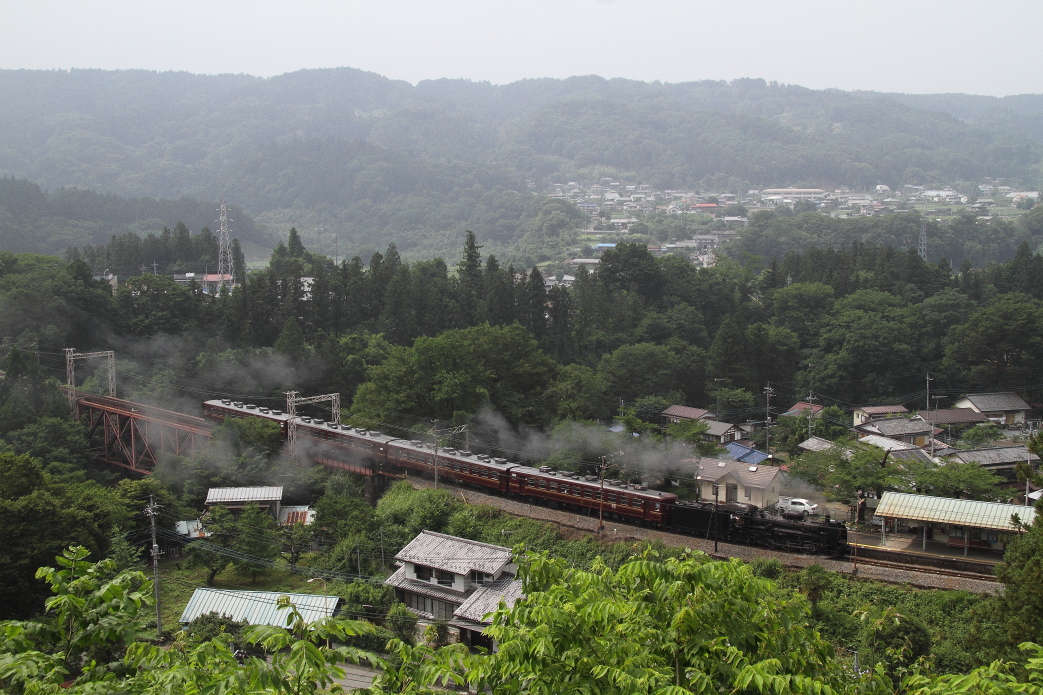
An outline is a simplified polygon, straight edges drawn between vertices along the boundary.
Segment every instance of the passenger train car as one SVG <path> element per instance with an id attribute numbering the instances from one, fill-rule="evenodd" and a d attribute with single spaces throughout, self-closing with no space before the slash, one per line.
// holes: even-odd
<path id="1" fill-rule="evenodd" d="M 537 502 L 548 503 L 585 513 L 602 513 L 608 517 L 720 540 L 811 552 L 839 553 L 846 550 L 846 528 L 838 522 L 795 521 L 772 515 L 752 505 L 736 503 L 679 502 L 676 495 L 617 480 L 601 480 L 596 476 L 585 476 L 543 467 L 535 468 L 501 458 L 450 448 L 441 448 L 421 441 L 391 437 L 376 431 L 337 424 L 298 415 L 296 426 L 298 440 L 313 461 L 330 467 L 367 474 L 390 474 L 407 469 L 500 494 Z M 227 418 L 260 417 L 279 423 L 283 436 L 287 436 L 289 416 L 281 411 L 230 400 L 213 400 L 203 403 L 204 417 L 219 423 Z"/>

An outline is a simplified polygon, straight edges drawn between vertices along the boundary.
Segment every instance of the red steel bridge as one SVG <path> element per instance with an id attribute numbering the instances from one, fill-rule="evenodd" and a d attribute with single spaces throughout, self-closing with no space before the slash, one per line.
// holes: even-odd
<path id="1" fill-rule="evenodd" d="M 186 456 L 208 444 L 214 424 L 204 419 L 113 397 L 75 392 L 74 403 L 76 417 L 88 424 L 88 440 L 99 434 L 103 442 L 98 457 L 109 463 L 141 473 L 151 474 L 157 466 L 159 452 L 168 452 L 180 456 Z"/>
<path id="2" fill-rule="evenodd" d="M 207 446 L 216 425 L 213 421 L 127 400 L 77 391 L 73 391 L 71 396 L 77 418 L 86 422 L 88 429 L 88 442 L 100 435 L 101 443 L 97 456 L 107 462 L 143 474 L 151 474 L 158 465 L 160 452 L 167 452 L 179 456 L 189 456 L 196 450 Z M 384 484 L 382 477 L 400 477 L 395 475 L 374 470 L 373 466 L 355 461 L 333 459 L 323 454 L 313 454 L 312 460 L 327 467 L 351 471 L 365 476 L 364 494 L 372 503 L 378 498 Z"/>

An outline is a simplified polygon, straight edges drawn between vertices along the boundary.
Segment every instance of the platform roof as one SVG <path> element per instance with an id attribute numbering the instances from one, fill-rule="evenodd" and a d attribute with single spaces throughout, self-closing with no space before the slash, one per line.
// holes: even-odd
<path id="1" fill-rule="evenodd" d="M 289 609 L 277 609 L 277 603 L 280 596 L 287 596 L 294 604 L 307 623 L 332 616 L 339 600 L 338 596 L 330 596 L 277 592 L 230 590 L 207 588 L 200 588 L 195 590 L 179 620 L 183 624 L 187 624 L 197 617 L 212 612 L 227 616 L 235 620 L 244 620 L 253 625 L 267 625 L 285 627 Z"/>
<path id="2" fill-rule="evenodd" d="M 1035 512 L 1033 507 L 1000 503 L 945 498 L 914 494 L 887 491 L 883 495 L 875 513 L 879 517 L 895 518 L 1005 531 L 1017 531 L 1010 519 L 1016 513 L 1024 526 L 1033 523 Z"/>

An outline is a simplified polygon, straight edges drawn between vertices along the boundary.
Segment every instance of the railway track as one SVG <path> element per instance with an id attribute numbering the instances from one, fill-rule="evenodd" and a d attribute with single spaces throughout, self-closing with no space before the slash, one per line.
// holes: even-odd
<path id="1" fill-rule="evenodd" d="M 984 581 L 996 581 L 995 575 L 975 572 L 955 570 L 944 568 L 932 567 L 916 564 L 903 564 L 875 559 L 857 558 L 857 562 L 852 560 L 854 566 L 863 565 L 941 576 L 945 576 Z"/>
<path id="2" fill-rule="evenodd" d="M 995 577 L 982 571 L 975 572 L 889 561 L 862 557 L 865 547 L 860 545 L 856 562 L 850 557 L 843 558 L 794 554 L 755 546 L 737 545 L 721 542 L 715 552 L 714 540 L 645 527 L 606 521 L 605 529 L 598 533 L 598 518 L 552 508 L 458 487 L 452 491 L 467 503 L 494 506 L 512 515 L 530 518 L 555 524 L 561 530 L 570 533 L 592 534 L 608 540 L 658 542 L 702 551 L 716 559 L 727 560 L 735 557 L 748 563 L 757 558 L 777 559 L 785 566 L 798 570 L 816 563 L 833 572 L 858 576 L 862 578 L 929 589 L 956 589 L 980 594 L 995 593 L 1003 588 Z M 407 475 L 407 480 L 416 487 L 433 487 L 431 480 Z"/>

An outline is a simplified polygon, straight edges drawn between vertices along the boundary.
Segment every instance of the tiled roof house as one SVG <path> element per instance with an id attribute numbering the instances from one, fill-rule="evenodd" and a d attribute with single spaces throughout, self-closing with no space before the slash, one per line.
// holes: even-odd
<path id="1" fill-rule="evenodd" d="M 521 596 L 521 583 L 513 577 L 517 568 L 509 548 L 479 542 L 424 530 L 395 556 L 398 568 L 384 583 L 394 588 L 398 598 L 423 619 L 446 621 L 460 632 L 461 641 L 488 646 L 481 633 L 488 624 L 483 622 L 482 616 L 494 609 L 501 599 L 510 605 Z"/>

